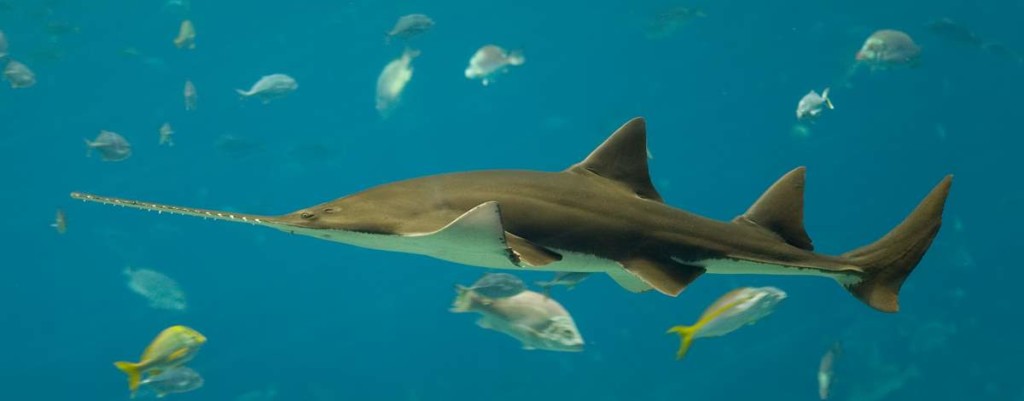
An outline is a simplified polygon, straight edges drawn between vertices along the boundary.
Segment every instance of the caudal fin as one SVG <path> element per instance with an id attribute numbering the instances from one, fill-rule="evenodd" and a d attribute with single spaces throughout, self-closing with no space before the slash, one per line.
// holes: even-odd
<path id="1" fill-rule="evenodd" d="M 885 312 L 895 312 L 899 310 L 898 297 L 899 291 L 903 283 L 917 265 L 930 246 L 940 227 L 943 210 L 950 188 L 952 179 L 951 175 L 946 177 L 934 188 L 905 220 L 880 239 L 873 243 L 841 255 L 855 265 L 860 267 L 865 271 L 859 281 L 843 284 L 853 295 L 873 308 Z"/>
<path id="2" fill-rule="evenodd" d="M 115 366 L 120 370 L 125 373 L 128 377 L 129 388 L 133 395 L 138 389 L 141 378 L 141 372 L 139 364 L 121 361 L 122 362 L 115 362 Z"/>
<path id="3" fill-rule="evenodd" d="M 666 333 L 677 333 L 680 337 L 680 346 L 677 352 L 676 357 L 677 360 L 681 359 L 685 356 L 692 344 L 696 330 L 696 326 L 680 326 L 672 326 Z"/>
<path id="4" fill-rule="evenodd" d="M 471 311 L 473 291 L 470 289 L 461 285 L 455 285 L 455 290 L 457 294 L 452 306 L 448 311 L 455 313 L 461 313 Z"/>

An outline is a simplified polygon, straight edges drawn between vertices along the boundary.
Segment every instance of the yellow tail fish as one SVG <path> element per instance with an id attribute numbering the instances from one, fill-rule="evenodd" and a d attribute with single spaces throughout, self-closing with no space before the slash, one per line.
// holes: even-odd
<path id="1" fill-rule="evenodd" d="M 762 287 L 758 288 L 742 287 L 725 294 L 705 310 L 699 320 L 691 326 L 673 326 L 667 333 L 676 333 L 680 336 L 681 342 L 677 355 L 677 359 L 683 359 L 695 338 L 724 336 L 746 325 L 751 324 L 771 313 L 779 302 L 786 298 L 786 294 L 782 290 L 772 287 Z"/>
<path id="2" fill-rule="evenodd" d="M 128 375 L 129 388 L 133 396 L 137 390 L 143 374 L 156 375 L 162 371 L 180 366 L 191 360 L 206 341 L 206 337 L 193 329 L 185 326 L 175 325 L 162 331 L 145 350 L 137 363 L 122 361 L 114 363 L 116 367 Z"/>

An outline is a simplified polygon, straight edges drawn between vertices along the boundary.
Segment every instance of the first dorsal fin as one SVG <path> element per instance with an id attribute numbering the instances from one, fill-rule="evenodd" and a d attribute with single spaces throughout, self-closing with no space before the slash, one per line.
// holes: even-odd
<path id="1" fill-rule="evenodd" d="M 734 219 L 735 223 L 741 223 L 751 224 L 769 231 L 790 245 L 807 250 L 813 250 L 812 242 L 804 228 L 803 215 L 805 176 L 806 168 L 798 167 L 777 180 L 744 214 Z"/>
<path id="2" fill-rule="evenodd" d="M 627 122 L 617 130 L 585 159 L 569 168 L 569 172 L 583 173 L 588 172 L 617 182 L 625 186 L 640 197 L 661 202 L 662 198 L 651 182 L 648 166 L 648 152 L 646 144 L 646 127 L 644 119 L 638 117 Z"/>

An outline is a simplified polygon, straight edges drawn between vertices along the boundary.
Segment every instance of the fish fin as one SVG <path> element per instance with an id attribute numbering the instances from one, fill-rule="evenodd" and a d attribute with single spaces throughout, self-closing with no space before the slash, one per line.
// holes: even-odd
<path id="1" fill-rule="evenodd" d="M 777 180 L 744 214 L 735 218 L 733 222 L 739 224 L 749 224 L 765 230 L 775 235 L 788 244 L 806 250 L 813 250 L 813 243 L 804 229 L 803 218 L 805 176 L 806 168 L 798 167 Z"/>
<path id="2" fill-rule="evenodd" d="M 645 292 L 651 290 L 652 286 L 638 277 L 638 276 L 624 269 L 617 269 L 608 272 L 608 274 L 618 285 L 631 292 L 636 293 Z"/>
<path id="3" fill-rule="evenodd" d="M 479 327 L 485 329 L 493 329 L 493 327 L 489 322 L 488 320 L 484 318 L 480 318 L 474 323 Z"/>
<path id="4" fill-rule="evenodd" d="M 86 157 L 91 157 L 92 151 L 93 150 L 92 141 L 86 138 L 83 138 L 87 148 Z"/>
<path id="5" fill-rule="evenodd" d="M 421 237 L 429 245 L 438 241 L 442 246 L 432 246 L 433 250 L 430 255 L 442 259 L 446 257 L 445 250 L 450 248 L 452 244 L 458 244 L 459 252 L 473 251 L 488 255 L 499 255 L 507 260 L 511 265 L 520 266 L 520 255 L 526 255 L 538 264 L 545 254 L 540 248 L 525 241 L 513 243 L 521 253 L 517 254 L 517 250 L 510 247 L 502 221 L 500 206 L 495 200 L 479 204 L 440 229 L 429 233 L 408 235 L 412 237 Z"/>
<path id="6" fill-rule="evenodd" d="M 523 345 L 522 343 L 522 350 L 531 351 L 536 350 L 536 348 L 532 346 L 528 345 L 524 343 Z"/>
<path id="7" fill-rule="evenodd" d="M 822 98 L 825 102 L 827 107 L 830 109 L 834 109 L 834 106 L 829 97 L 830 88 L 825 88 L 823 91 Z"/>
<path id="8" fill-rule="evenodd" d="M 620 262 L 626 271 L 634 275 L 651 287 L 666 295 L 676 296 L 684 290 L 695 279 L 705 272 L 705 268 L 681 263 L 670 260 L 663 261 L 650 258 L 634 258 Z"/>
<path id="9" fill-rule="evenodd" d="M 861 268 L 864 272 L 856 282 L 842 283 L 853 295 L 873 308 L 885 312 L 895 312 L 899 310 L 898 297 L 901 286 L 920 261 L 940 229 L 943 210 L 951 186 L 952 176 L 948 175 L 940 182 L 901 223 L 876 242 L 841 255 L 852 264 Z"/>
<path id="10" fill-rule="evenodd" d="M 467 287 L 456 284 L 455 286 L 455 290 L 457 294 L 452 306 L 449 310 L 450 312 L 457 313 L 467 312 L 470 310 L 472 302 L 472 295 L 473 291 Z"/>
<path id="11" fill-rule="evenodd" d="M 115 367 L 125 373 L 128 377 L 129 389 L 131 390 L 133 398 L 141 380 L 141 375 L 140 364 L 124 361 L 115 362 Z"/>
<path id="12" fill-rule="evenodd" d="M 681 360 L 686 355 L 692 344 L 696 330 L 695 326 L 672 326 L 666 333 L 677 333 L 680 337 L 680 345 L 676 354 L 676 359 Z"/>
<path id="13" fill-rule="evenodd" d="M 246 98 L 250 96 L 249 92 L 245 90 L 239 89 L 235 89 L 237 94 L 242 98 Z"/>
<path id="14" fill-rule="evenodd" d="M 519 261 L 518 265 L 522 267 L 538 267 L 562 260 L 562 255 L 551 250 L 536 244 L 516 235 L 506 231 L 504 235 L 509 248 L 514 254 L 515 258 Z"/>
<path id="15" fill-rule="evenodd" d="M 570 167 L 567 171 L 572 173 L 585 175 L 592 174 L 614 181 L 622 185 L 637 196 L 646 199 L 662 202 L 662 198 L 651 182 L 647 161 L 646 128 L 645 120 L 641 118 L 634 118 L 623 125 L 612 134 L 584 160 Z"/>
<path id="16" fill-rule="evenodd" d="M 513 66 L 519 66 L 525 64 L 525 57 L 522 50 L 514 50 L 509 53 L 507 59 L 509 64 Z"/>

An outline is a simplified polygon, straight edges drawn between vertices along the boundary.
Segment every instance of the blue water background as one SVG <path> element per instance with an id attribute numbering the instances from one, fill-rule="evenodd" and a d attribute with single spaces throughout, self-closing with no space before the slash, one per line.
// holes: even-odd
<path id="1" fill-rule="evenodd" d="M 198 30 L 197 49 L 184 52 L 171 44 L 183 14 L 161 8 L 160 1 L 6 1 L 0 24 L 11 43 L 11 54 L 37 71 L 39 84 L 23 91 L 0 87 L 0 159 L 3 267 L 0 271 L 0 398 L 7 400 L 127 400 L 125 380 L 111 362 L 136 358 L 154 334 L 170 324 L 188 324 L 211 339 L 191 365 L 206 377 L 206 387 L 176 400 L 231 400 L 248 391 L 277 388 L 279 400 L 544 400 L 815 399 L 818 360 L 834 341 L 843 342 L 834 400 L 1024 400 L 1020 374 L 1020 234 L 1022 205 L 1020 92 L 1024 91 L 1024 66 L 942 40 L 925 29 L 926 22 L 947 15 L 1012 48 L 1024 49 L 1024 3 L 1017 1 L 796 1 L 638 2 L 194 1 L 188 14 Z M 484 271 L 417 256 L 367 250 L 246 226 L 73 202 L 67 193 L 81 191 L 183 205 L 266 214 L 285 213 L 394 180 L 442 172 L 496 168 L 559 170 L 582 159 L 616 127 L 635 115 L 648 118 L 652 177 L 668 203 L 712 218 L 728 219 L 744 211 L 774 180 L 795 166 L 807 166 L 806 225 L 820 252 L 837 254 L 873 241 L 899 222 L 944 174 L 956 174 L 943 229 L 933 247 L 903 288 L 900 314 L 884 314 L 867 308 L 830 280 L 804 277 L 704 276 L 677 298 L 625 292 L 604 276 L 555 296 L 571 311 L 588 344 L 584 353 L 523 352 L 512 338 L 474 327 L 475 316 L 448 313 L 455 283 L 471 283 Z M 678 339 L 662 333 L 671 325 L 692 323 L 706 306 L 732 287 L 778 285 L 790 295 L 773 316 L 725 338 L 698 340 L 685 361 L 672 359 Z M 427 12 L 438 26 L 412 44 L 422 52 L 401 103 L 388 120 L 374 110 L 374 88 L 379 69 L 402 52 L 401 44 L 385 45 L 383 35 L 398 15 Z M 912 34 L 925 51 L 920 68 L 848 74 L 855 52 L 872 30 L 896 28 Z M 124 267 L 150 267 L 177 279 L 189 296 L 185 313 L 154 310 L 125 286 Z M 487 42 L 524 50 L 528 61 L 486 88 L 461 76 L 470 55 Z M 836 106 L 803 137 L 793 134 L 795 102 L 808 90 L 832 86 Z M 298 79 L 298 92 L 268 105 L 240 100 L 233 90 L 275 71 Z M 647 39 L 644 29 L 654 12 L 676 4 L 701 6 L 707 14 L 664 39 Z M 82 141 L 104 129 L 119 132 L 134 144 L 134 156 L 117 164 L 86 157 Z M 199 110 L 185 113 L 180 92 L 186 78 L 197 84 Z M 157 146 L 157 130 L 166 120 L 178 131 L 173 149 Z M 70 231 L 62 237 L 48 226 L 56 207 L 67 211 Z M 53 36 L 43 26 L 55 20 L 78 26 L 79 32 Z M 247 149 L 223 147 L 225 137 L 251 144 Z M 529 282 L 549 275 L 522 273 Z M 124 56 L 130 46 L 142 55 Z"/>

